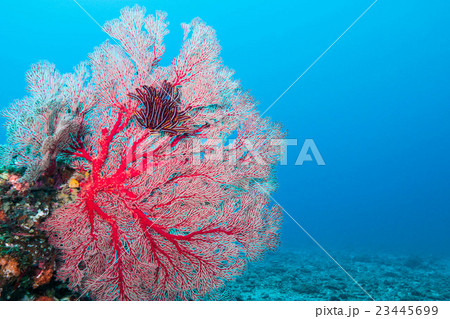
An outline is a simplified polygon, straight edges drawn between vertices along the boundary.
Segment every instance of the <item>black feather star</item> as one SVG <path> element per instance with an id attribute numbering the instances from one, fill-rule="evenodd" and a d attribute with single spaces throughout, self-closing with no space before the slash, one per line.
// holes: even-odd
<path id="1" fill-rule="evenodd" d="M 164 81 L 160 88 L 145 86 L 136 89 L 136 94 L 130 92 L 129 96 L 138 100 L 141 104 L 141 108 L 136 110 L 135 114 L 138 122 L 142 127 L 155 132 L 164 132 L 175 135 L 189 132 L 188 129 L 183 124 L 189 117 L 186 111 L 180 111 L 179 106 L 181 103 L 180 92 L 178 87 L 173 86 L 170 82 Z"/>

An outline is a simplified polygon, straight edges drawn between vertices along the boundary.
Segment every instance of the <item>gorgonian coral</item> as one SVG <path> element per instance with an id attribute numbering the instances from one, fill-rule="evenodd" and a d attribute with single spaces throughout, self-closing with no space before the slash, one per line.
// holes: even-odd
<path id="1" fill-rule="evenodd" d="M 95 96 L 87 80 L 87 65 L 83 63 L 77 67 L 74 74 L 66 74 L 62 75 L 56 70 L 55 66 L 47 62 L 42 62 L 32 66 L 26 77 L 30 96 L 14 102 L 10 107 L 2 111 L 2 115 L 8 119 L 6 123 L 9 145 L 2 146 L 0 154 L 1 164 L 27 168 L 20 182 L 33 182 L 43 173 L 56 165 L 56 160 L 62 155 L 61 151 L 69 147 L 72 140 L 73 135 L 81 134 L 84 111 L 89 110 L 95 103 Z"/>
<path id="2" fill-rule="evenodd" d="M 97 299 L 122 300 L 165 299 L 195 299 L 210 295 L 244 271 L 247 262 L 261 257 L 264 252 L 277 246 L 281 215 L 279 208 L 270 204 L 268 194 L 275 189 L 274 166 L 280 155 L 279 139 L 283 136 L 279 127 L 260 117 L 251 98 L 232 77 L 233 72 L 222 65 L 219 55 L 220 48 L 213 29 L 198 19 L 183 25 L 184 37 L 180 53 L 169 66 L 158 66 L 164 50 L 163 37 L 168 33 L 164 13 L 146 16 L 143 8 L 123 8 L 120 18 L 107 23 L 103 28 L 115 41 L 104 43 L 93 51 L 78 77 L 87 80 L 80 86 L 88 97 L 78 98 L 80 90 L 69 85 L 64 92 L 55 89 L 56 83 L 45 83 L 55 95 L 55 104 L 75 105 L 82 110 L 82 131 L 70 134 L 72 140 L 60 148 L 66 164 L 88 177 L 79 184 L 81 189 L 76 200 L 53 212 L 45 225 L 51 243 L 60 250 L 62 263 L 58 272 L 59 279 L 68 280 L 71 288 Z M 33 154 L 39 155 L 41 141 L 33 146 Z M 29 145 L 27 134 L 23 134 L 22 145 Z"/>

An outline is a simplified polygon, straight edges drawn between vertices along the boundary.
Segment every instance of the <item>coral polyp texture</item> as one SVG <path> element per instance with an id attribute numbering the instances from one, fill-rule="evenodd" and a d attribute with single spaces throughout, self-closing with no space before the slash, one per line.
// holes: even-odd
<path id="1" fill-rule="evenodd" d="M 97 300 L 187 300 L 212 297 L 245 269 L 247 262 L 261 258 L 264 252 L 277 247 L 281 220 L 280 208 L 270 203 L 269 195 L 275 188 L 274 167 L 281 153 L 279 140 L 284 136 L 279 126 L 261 118 L 252 99 L 232 77 L 233 71 L 223 66 L 219 56 L 220 48 L 214 30 L 198 18 L 182 26 L 184 34 L 181 50 L 169 66 L 160 66 L 159 62 L 165 50 L 163 39 L 167 32 L 166 14 L 161 12 L 146 16 L 143 7 L 123 8 L 120 18 L 106 23 L 103 29 L 114 40 L 103 43 L 72 74 L 60 75 L 50 63 L 41 63 L 33 67 L 27 77 L 31 96 L 13 104 L 5 113 L 8 117 L 9 146 L 4 150 L 11 165 L 27 169 L 21 181 L 31 183 L 60 165 L 73 169 L 79 177 L 79 191 L 75 199 L 53 211 L 44 224 L 50 243 L 60 251 L 58 278 L 67 281 L 71 289 Z"/>

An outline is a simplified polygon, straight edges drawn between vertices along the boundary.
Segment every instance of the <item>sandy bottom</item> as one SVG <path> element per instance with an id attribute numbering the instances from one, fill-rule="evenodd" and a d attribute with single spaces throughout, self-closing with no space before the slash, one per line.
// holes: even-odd
<path id="1" fill-rule="evenodd" d="M 312 252 L 296 251 L 284 249 L 268 255 L 263 261 L 251 264 L 245 274 L 227 286 L 231 299 L 238 300 L 365 300 L 370 300 L 369 294 L 376 300 L 450 300 L 450 257 L 393 255 L 385 253 L 377 255 L 343 252 L 333 253 L 333 256 L 352 277 L 360 284 L 361 288 L 335 263 L 323 251 Z"/>

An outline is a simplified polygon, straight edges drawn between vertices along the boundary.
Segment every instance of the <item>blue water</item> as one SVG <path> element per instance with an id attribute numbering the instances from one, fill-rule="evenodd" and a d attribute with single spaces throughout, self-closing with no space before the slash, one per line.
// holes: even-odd
<path id="1" fill-rule="evenodd" d="M 282 123 L 287 130 L 289 138 L 298 140 L 298 146 L 288 147 L 288 164 L 278 166 L 279 188 L 274 197 L 295 220 L 330 253 L 361 251 L 374 255 L 381 253 L 428 255 L 450 255 L 450 167 L 450 75 L 450 3 L 446 1 L 395 1 L 379 0 L 280 100 L 265 114 Z M 223 49 L 222 56 L 226 65 L 236 70 L 236 76 L 260 103 L 259 110 L 264 111 L 372 4 L 372 0 L 333 1 L 329 0 L 303 1 L 264 1 L 230 0 L 226 1 L 137 1 L 150 12 L 158 9 L 169 13 L 170 33 L 166 39 L 166 54 L 161 64 L 168 63 L 178 52 L 182 36 L 180 24 L 199 16 L 215 29 Z M 25 95 L 25 73 L 31 64 L 43 59 L 53 62 L 61 72 L 68 72 L 108 36 L 72 1 L 51 0 L 25 1 L 2 1 L 0 13 L 0 106 L 5 107 L 14 99 Z M 286 213 L 282 235 L 282 249 L 320 249 Z M 136 1 L 78 1 L 101 24 L 118 16 L 121 8 Z M 294 164 L 305 139 L 313 139 L 326 165 L 319 165 L 313 160 L 300 165 Z M 6 138 L 3 130 L 0 137 L 2 143 Z"/>

